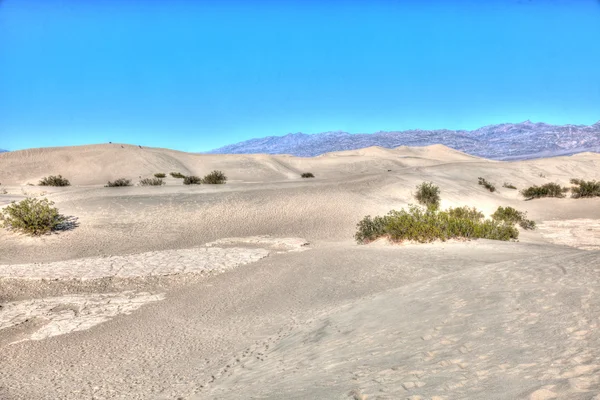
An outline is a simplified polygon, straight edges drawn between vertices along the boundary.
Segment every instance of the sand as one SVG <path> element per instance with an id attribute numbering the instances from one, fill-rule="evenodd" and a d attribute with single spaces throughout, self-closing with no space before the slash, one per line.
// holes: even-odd
<path id="1" fill-rule="evenodd" d="M 0 399 L 343 399 L 600 399 L 600 236 L 600 199 L 547 199 L 524 201 L 515 190 L 501 188 L 505 181 L 519 187 L 553 181 L 567 186 L 571 178 L 600 179 L 600 155 L 592 153 L 523 162 L 496 162 L 466 155 L 441 146 L 390 149 L 374 148 L 332 153 L 312 158 L 258 155 L 202 155 L 116 144 L 18 151 L 0 155 L 1 206 L 28 196 L 47 196 L 65 215 L 77 217 L 77 228 L 35 239 L 0 230 Z M 502 204 L 526 211 L 540 228 L 521 232 L 520 242 L 479 241 L 392 245 L 382 242 L 358 246 L 352 239 L 358 219 L 412 204 L 415 185 L 426 180 L 441 186 L 443 207 L 469 205 L 489 214 Z M 181 180 L 168 177 L 164 187 L 104 188 L 105 181 L 123 177 L 136 181 L 158 172 L 203 175 L 214 169 L 224 170 L 231 180 L 225 185 L 182 186 Z M 73 182 L 70 188 L 47 188 L 26 185 L 50 174 L 62 174 Z M 497 192 L 490 193 L 476 183 L 480 176 L 496 184 Z M 301 179 L 301 172 L 314 172 L 315 179 Z"/>

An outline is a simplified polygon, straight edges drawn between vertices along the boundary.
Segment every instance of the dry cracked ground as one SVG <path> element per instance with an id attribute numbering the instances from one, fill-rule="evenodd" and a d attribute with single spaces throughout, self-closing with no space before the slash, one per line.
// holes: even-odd
<path id="1" fill-rule="evenodd" d="M 383 149 L 372 148 L 307 158 L 284 156 L 200 155 L 114 144 L 13 152 L 0 155 L 1 205 L 30 196 L 50 198 L 65 215 L 78 217 L 78 228 L 34 239 L 3 230 L 0 235 L 0 400 L 74 399 L 405 399 L 420 400 L 483 399 L 600 399 L 600 199 L 543 199 L 526 201 L 514 190 L 500 187 L 507 181 L 520 188 L 548 182 L 567 184 L 571 178 L 600 179 L 600 155 L 590 154 L 520 162 L 496 162 L 468 156 L 443 147 Z M 382 240 L 363 246 L 352 241 L 356 223 L 365 215 L 376 215 L 411 204 L 415 185 L 430 180 L 442 188 L 442 207 L 470 205 L 489 215 L 500 205 L 524 210 L 539 225 L 535 231 L 522 231 L 518 243 L 484 240 L 392 245 Z M 134 179 L 172 171 L 200 175 L 213 169 L 225 170 L 231 180 L 225 185 L 183 186 L 180 180 L 168 177 L 165 187 L 104 188 L 105 181 L 123 177 Z M 46 175 L 59 173 L 70 178 L 74 186 L 63 188 L 28 186 Z M 492 194 L 477 184 L 479 175 L 495 183 L 498 190 Z M 301 172 L 314 172 L 315 179 L 300 179 Z"/>

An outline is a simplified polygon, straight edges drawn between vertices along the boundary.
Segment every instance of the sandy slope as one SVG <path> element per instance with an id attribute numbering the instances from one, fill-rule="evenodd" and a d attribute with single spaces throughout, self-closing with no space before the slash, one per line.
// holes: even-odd
<path id="1" fill-rule="evenodd" d="M 197 155 L 167 150 L 114 144 L 31 150 L 0 155 L 0 205 L 40 193 L 56 202 L 61 212 L 78 217 L 79 228 L 37 239 L 0 231 L 0 302 L 0 399 L 243 399 L 252 398 L 285 399 L 591 399 L 600 394 L 599 280 L 600 276 L 600 199 L 547 199 L 524 202 L 516 191 L 500 187 L 506 181 L 518 187 L 549 182 L 567 184 L 570 178 L 600 179 L 600 155 L 589 153 L 568 157 L 508 163 L 483 160 L 440 146 L 390 149 L 370 148 L 307 158 L 259 155 Z M 414 186 L 427 179 L 442 187 L 443 206 L 474 205 L 488 214 L 501 204 L 527 211 L 541 229 L 522 233 L 520 243 L 483 241 L 392 246 L 381 243 L 358 247 L 352 240 L 356 222 L 366 214 L 380 214 L 411 203 Z M 227 185 L 188 187 L 169 177 L 165 187 L 103 188 L 105 181 L 123 176 L 132 179 L 170 171 L 202 175 L 213 169 L 223 169 L 232 180 Z M 63 174 L 75 185 L 68 188 L 44 188 L 24 185 L 49 174 Z M 495 183 L 498 190 L 491 194 L 476 184 L 479 175 Z M 298 178 L 305 170 L 315 173 L 316 179 Z M 289 250 L 303 242 L 311 243 L 300 252 Z"/>

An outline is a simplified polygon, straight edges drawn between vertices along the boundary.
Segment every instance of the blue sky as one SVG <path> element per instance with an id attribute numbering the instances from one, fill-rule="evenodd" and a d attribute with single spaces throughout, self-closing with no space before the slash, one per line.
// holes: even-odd
<path id="1" fill-rule="evenodd" d="M 452 0 L 372 1 L 313 0 L 293 1 L 162 1 L 0 0 L 0 148 L 10 149 L 97 143 L 112 141 L 201 152 L 245 139 L 296 132 L 313 133 L 336 130 L 358 133 L 417 128 L 472 129 L 494 123 L 529 120 L 553 123 L 592 124 L 600 119 L 600 0 Z"/>

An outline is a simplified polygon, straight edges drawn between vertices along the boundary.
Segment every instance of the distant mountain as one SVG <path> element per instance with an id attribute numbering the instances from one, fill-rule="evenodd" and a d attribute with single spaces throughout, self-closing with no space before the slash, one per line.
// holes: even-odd
<path id="1" fill-rule="evenodd" d="M 9 151 L 7 150 L 0 149 L 0 153 L 7 152 Z"/>
<path id="2" fill-rule="evenodd" d="M 314 156 L 329 152 L 356 149 L 374 146 L 393 148 L 404 145 L 409 146 L 422 146 L 434 144 L 441 144 L 469 154 L 497 160 L 510 160 L 567 155 L 587 151 L 600 152 L 600 121 L 591 126 L 579 125 L 567 125 L 559 126 L 526 121 L 521 123 L 508 123 L 486 126 L 473 131 L 459 130 L 415 130 L 384 132 L 369 134 L 352 134 L 345 132 L 328 132 L 315 134 L 291 133 L 284 136 L 273 136 L 250 140 L 222 147 L 208 152 L 215 154 L 251 154 L 256 153 L 279 154 L 289 154 L 297 156 Z"/>

